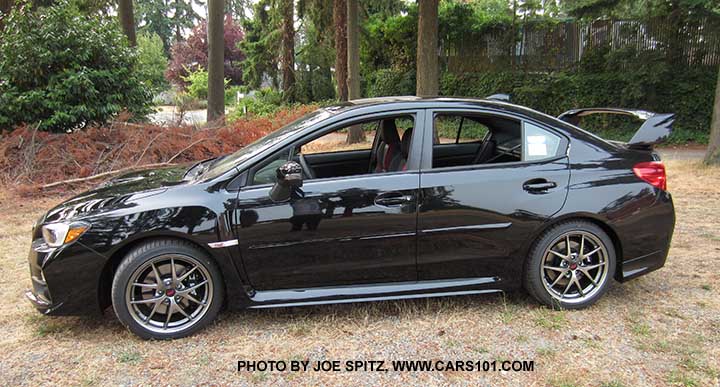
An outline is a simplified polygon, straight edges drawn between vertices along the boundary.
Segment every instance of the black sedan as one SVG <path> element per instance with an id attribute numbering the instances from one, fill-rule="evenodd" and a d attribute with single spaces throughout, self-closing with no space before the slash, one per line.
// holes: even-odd
<path id="1" fill-rule="evenodd" d="M 121 322 L 142 338 L 175 338 L 188 335 L 211 323 L 222 308 L 258 308 L 490 293 L 523 287 L 540 302 L 552 307 L 582 308 L 597 302 L 614 279 L 622 282 L 664 266 L 674 227 L 673 202 L 666 189 L 665 168 L 651 148 L 670 134 L 673 115 L 622 109 L 577 109 L 556 118 L 499 100 L 400 97 L 354 101 L 318 110 L 232 154 L 189 166 L 168 168 L 125 175 L 58 205 L 35 223 L 29 259 L 32 287 L 25 295 L 44 314 L 65 315 L 100 312 L 112 305 Z M 627 114 L 645 121 L 628 143 L 606 141 L 574 126 L 582 116 L 607 113 Z M 348 145 L 345 140 L 350 131 L 361 141 Z"/>

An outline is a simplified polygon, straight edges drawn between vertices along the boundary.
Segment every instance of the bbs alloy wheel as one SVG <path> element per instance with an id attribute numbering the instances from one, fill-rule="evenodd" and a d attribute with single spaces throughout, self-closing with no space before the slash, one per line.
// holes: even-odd
<path id="1" fill-rule="evenodd" d="M 219 310 L 223 294 L 219 272 L 214 263 L 203 253 L 188 243 L 172 240 L 160 240 L 143 245 L 131 252 L 117 270 L 113 284 L 113 305 L 119 319 L 133 332 L 144 338 L 177 338 L 189 335 L 214 319 Z"/>
<path id="2" fill-rule="evenodd" d="M 557 225 L 544 233 L 536 243 L 528 260 L 525 272 L 525 284 L 528 291 L 537 299 L 547 305 L 565 308 L 581 308 L 591 305 L 606 291 L 615 269 L 615 253 L 612 242 L 604 231 L 594 224 L 583 221 L 572 221 Z"/>

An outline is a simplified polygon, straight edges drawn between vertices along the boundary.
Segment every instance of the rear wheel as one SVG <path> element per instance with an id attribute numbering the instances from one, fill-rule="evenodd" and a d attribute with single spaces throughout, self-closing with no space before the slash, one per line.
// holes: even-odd
<path id="1" fill-rule="evenodd" d="M 134 333 L 142 338 L 167 339 L 178 338 L 190 335 L 208 324 L 217 316 L 224 296 L 221 275 L 214 262 L 203 252 L 191 244 L 183 241 L 169 239 L 148 242 L 131 251 L 118 267 L 113 281 L 112 294 L 113 307 L 120 321 Z"/>
<path id="2" fill-rule="evenodd" d="M 570 309 L 580 309 L 593 304 L 606 292 L 615 269 L 616 257 L 613 243 L 607 234 L 595 224 L 585 221 L 569 221 L 557 225 L 543 233 L 536 242 L 526 263 L 525 272 L 525 287 L 532 296 L 545 305 Z"/>

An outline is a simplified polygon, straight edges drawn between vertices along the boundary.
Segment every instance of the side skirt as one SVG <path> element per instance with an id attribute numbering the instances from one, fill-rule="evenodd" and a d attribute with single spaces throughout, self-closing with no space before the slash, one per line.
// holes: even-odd
<path id="1" fill-rule="evenodd" d="M 453 296 L 502 292 L 501 288 L 497 286 L 499 281 L 497 277 L 480 278 L 393 283 L 387 284 L 376 284 L 335 287 L 257 291 L 251 298 L 252 303 L 248 308 L 267 308 L 363 302 Z"/>

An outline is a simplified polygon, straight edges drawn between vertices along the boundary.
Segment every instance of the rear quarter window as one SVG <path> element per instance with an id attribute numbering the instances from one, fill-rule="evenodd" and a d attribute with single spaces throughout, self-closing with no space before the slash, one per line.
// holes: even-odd
<path id="1" fill-rule="evenodd" d="M 557 156 L 560 150 L 561 139 L 559 136 L 528 122 L 523 122 L 523 161 L 531 161 L 540 160 Z"/>

